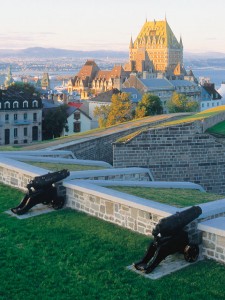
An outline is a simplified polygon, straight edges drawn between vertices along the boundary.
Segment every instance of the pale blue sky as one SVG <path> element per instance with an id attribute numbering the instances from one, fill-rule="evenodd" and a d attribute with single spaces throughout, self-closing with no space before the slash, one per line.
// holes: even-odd
<path id="1" fill-rule="evenodd" d="M 164 19 L 166 14 L 167 20 L 171 28 L 178 39 L 182 36 L 185 51 L 200 52 L 212 51 L 225 52 L 225 0 L 219 0 L 113 0 L 8 0 L 2 0 L 0 6 L 1 10 L 0 23 L 0 49 L 18 49 L 37 46 L 46 47 L 54 47 L 77 50 L 95 50 L 99 49 L 112 50 L 123 50 L 128 51 L 128 48 L 131 34 L 134 40 L 142 28 L 146 18 L 150 21 Z"/>

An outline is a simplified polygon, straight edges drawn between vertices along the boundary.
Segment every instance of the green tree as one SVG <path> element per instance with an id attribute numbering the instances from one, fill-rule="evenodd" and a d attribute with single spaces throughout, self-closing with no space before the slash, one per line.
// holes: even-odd
<path id="1" fill-rule="evenodd" d="M 100 128 L 104 128 L 106 125 L 106 124 L 110 110 L 110 105 L 100 105 L 102 106 L 98 106 L 94 109 L 94 113 L 93 111 L 95 117 L 98 118 L 98 123 Z"/>
<path id="2" fill-rule="evenodd" d="M 135 118 L 139 118 L 147 116 L 154 115 L 162 114 L 163 110 L 162 104 L 160 99 L 158 96 L 148 93 L 147 93 L 143 95 L 142 99 L 138 104 L 135 111 Z"/>
<path id="3" fill-rule="evenodd" d="M 199 102 L 188 98 L 186 95 L 177 93 L 178 92 L 174 92 L 171 98 L 167 103 L 167 107 L 169 112 L 171 113 L 182 112 L 193 112 L 198 110 L 199 106 Z"/>
<path id="4" fill-rule="evenodd" d="M 110 106 L 110 112 L 109 112 L 106 124 L 106 126 L 109 126 L 121 123 L 128 121 L 132 119 L 132 104 L 130 98 L 130 94 L 126 93 L 122 93 L 120 94 L 114 94 L 112 97 L 112 102 Z"/>
<path id="5" fill-rule="evenodd" d="M 60 136 L 64 128 L 65 128 L 66 131 L 68 129 L 67 122 L 67 110 L 68 106 L 66 105 L 62 105 L 58 107 L 53 109 L 49 109 L 44 115 L 44 118 L 42 123 L 43 137 L 44 140 L 49 139 L 55 138 Z"/>
<path id="6" fill-rule="evenodd" d="M 11 84 L 7 89 L 8 91 L 15 92 L 22 92 L 31 96 L 35 94 L 38 96 L 40 96 L 40 94 L 35 88 L 32 84 L 19 82 L 18 82 Z"/>

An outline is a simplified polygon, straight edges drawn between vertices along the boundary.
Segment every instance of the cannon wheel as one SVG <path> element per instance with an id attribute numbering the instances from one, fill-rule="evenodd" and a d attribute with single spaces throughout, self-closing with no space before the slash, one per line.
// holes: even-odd
<path id="1" fill-rule="evenodd" d="M 62 196 L 58 196 L 57 199 L 53 200 L 52 203 L 52 207 L 56 210 L 60 209 L 64 206 L 65 200 L 66 199 Z"/>
<path id="2" fill-rule="evenodd" d="M 198 245 L 192 244 L 188 244 L 190 245 L 186 245 L 184 249 L 184 257 L 187 262 L 194 262 L 198 259 L 199 253 L 199 249 Z"/>

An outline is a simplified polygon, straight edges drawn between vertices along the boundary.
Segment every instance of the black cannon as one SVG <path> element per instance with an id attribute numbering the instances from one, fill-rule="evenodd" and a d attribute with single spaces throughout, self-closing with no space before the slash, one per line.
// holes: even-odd
<path id="1" fill-rule="evenodd" d="M 58 196 L 57 189 L 53 184 L 65 178 L 70 175 L 69 171 L 64 169 L 59 171 L 54 172 L 39 176 L 36 177 L 27 184 L 28 193 L 24 197 L 18 206 L 11 209 L 12 212 L 18 215 L 25 214 L 27 212 L 34 206 L 41 203 L 49 206 L 55 209 L 59 209 L 63 207 L 65 200 L 63 196 Z"/>
<path id="2" fill-rule="evenodd" d="M 188 233 L 184 229 L 184 227 L 197 218 L 203 212 L 199 206 L 194 206 L 192 207 L 165 218 L 161 219 L 155 227 L 152 232 L 154 239 L 150 244 L 147 251 L 142 260 L 133 264 L 136 269 L 145 273 L 149 273 L 153 271 L 157 265 L 169 255 L 173 254 L 177 252 L 183 253 L 185 260 L 189 262 L 193 262 L 197 260 L 199 253 L 199 248 L 197 244 L 192 244 L 189 242 Z"/>

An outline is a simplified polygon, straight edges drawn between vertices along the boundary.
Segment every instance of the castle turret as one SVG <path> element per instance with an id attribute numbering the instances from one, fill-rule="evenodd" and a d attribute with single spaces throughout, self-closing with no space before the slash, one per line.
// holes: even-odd
<path id="1" fill-rule="evenodd" d="M 8 73 L 6 79 L 4 83 L 4 85 L 6 88 L 11 85 L 14 81 L 12 77 L 11 66 L 9 66 L 8 69 Z"/>

